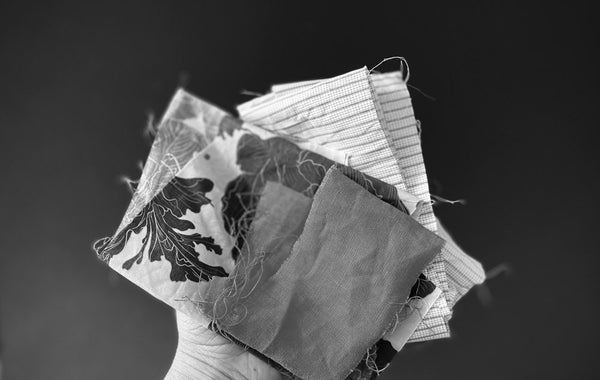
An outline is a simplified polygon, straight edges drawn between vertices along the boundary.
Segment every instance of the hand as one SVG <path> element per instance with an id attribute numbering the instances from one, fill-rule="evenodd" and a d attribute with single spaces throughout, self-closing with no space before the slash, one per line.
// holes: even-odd
<path id="1" fill-rule="evenodd" d="M 195 320 L 180 312 L 176 312 L 179 340 L 177 350 L 172 365 L 164 380 L 181 380 L 196 379 L 219 380 L 223 379 L 242 380 L 282 380 L 283 378 L 278 371 L 257 357 L 218 334 L 208 329 L 208 322 Z"/>

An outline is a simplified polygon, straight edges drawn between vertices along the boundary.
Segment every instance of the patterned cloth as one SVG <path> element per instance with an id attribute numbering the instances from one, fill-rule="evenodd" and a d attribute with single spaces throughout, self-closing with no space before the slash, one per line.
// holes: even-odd
<path id="1" fill-rule="evenodd" d="M 239 107 L 245 123 L 179 89 L 158 127 L 157 135 L 129 208 L 115 234 L 95 243 L 97 254 L 111 267 L 159 299 L 246 346 L 282 371 L 306 378 L 338 378 L 365 379 L 375 377 L 406 342 L 446 336 L 451 306 L 484 276 L 480 264 L 463 253 L 444 230 L 440 231 L 446 242 L 419 225 L 435 230 L 418 134 L 406 86 L 397 73 L 370 75 L 364 68 L 329 80 L 290 85 Z M 334 218 L 321 231 L 333 231 L 330 236 L 320 236 L 312 218 Z M 292 269 L 304 267 L 316 272 L 309 284 Z M 266 343 L 268 334 L 251 335 L 267 326 L 273 320 L 277 333 Z M 295 302 L 315 296 L 310 289 L 331 289 L 302 307 Z M 280 307 L 266 308 L 264 302 L 277 295 Z M 333 307 L 316 301 L 334 302 L 334 295 L 347 301 Z M 292 315 L 284 309 L 286 296 L 296 312 Z M 290 354 L 292 348 L 306 350 L 301 357 Z M 307 343 L 320 337 L 324 339 L 316 346 Z M 253 302 L 238 302 L 242 293 Z M 406 231 L 414 233 L 409 240 L 401 238 Z M 378 210 L 382 218 L 376 218 L 370 210 Z M 330 281 L 337 276 L 337 289 Z M 446 270 L 451 277 L 446 283 Z"/>
<path id="2" fill-rule="evenodd" d="M 314 82 L 306 82 L 302 85 L 293 85 L 292 89 L 271 93 L 240 105 L 238 109 L 242 120 L 279 134 L 308 140 L 347 153 L 350 166 L 403 190 L 408 190 L 401 168 L 406 168 L 412 184 L 411 190 L 420 190 L 419 199 L 423 200 L 423 211 L 418 221 L 431 230 L 435 231 L 435 219 L 431 208 L 416 122 L 412 114 L 412 108 L 407 89 L 398 92 L 396 76 L 371 76 L 365 67 L 336 77 Z M 416 320 L 414 326 L 405 325 L 395 333 L 391 333 L 387 339 L 393 340 L 398 348 L 414 337 L 449 337 L 447 322 L 451 314 L 445 297 L 438 297 L 428 310 L 422 310 L 423 321 Z M 443 259 L 440 254 L 425 270 L 426 276 L 446 294 L 448 287 Z"/>
<path id="3" fill-rule="evenodd" d="M 388 129 L 388 134 L 391 138 L 390 144 L 394 149 L 394 153 L 400 166 L 405 188 L 423 202 L 423 211 L 418 220 L 427 228 L 433 231 L 438 230 L 431 203 L 427 178 L 421 147 L 420 134 L 415 117 L 409 92 L 401 72 L 397 72 L 371 74 L 370 79 L 376 95 L 375 100 L 382 112 L 384 122 L 381 126 Z M 448 313 L 459 299 L 475 285 L 480 284 L 485 280 L 485 274 L 481 264 L 461 250 L 444 230 L 440 229 L 439 233 L 447 242 L 443 249 L 444 268 L 448 281 L 448 286 L 444 288 L 441 282 L 448 308 L 444 304 L 444 299 L 440 299 L 433 305 L 426 303 L 424 307 L 433 306 L 427 310 L 421 309 L 421 313 L 426 315 L 407 342 L 415 342 L 447 337 L 449 333 L 447 322 L 451 315 Z M 313 80 L 272 86 L 273 93 L 289 96 L 293 92 L 313 86 L 321 81 Z M 403 338 L 407 335 L 399 332 L 389 334 L 385 337 L 393 342 L 398 351 L 405 342 Z M 398 327 L 405 329 L 411 324 L 405 323 Z"/>
<path id="4" fill-rule="evenodd" d="M 328 168 L 337 165 L 341 171 L 384 201 L 407 213 L 395 189 L 389 185 L 309 151 L 305 151 L 285 139 L 275 136 L 264 139 L 240 127 L 239 123 L 232 128 L 225 128 L 200 152 L 181 151 L 179 155 L 165 154 L 171 162 L 180 157 L 189 158 L 189 163 L 147 203 L 140 206 L 142 211 L 112 237 L 101 240 L 96 247 L 99 255 L 116 270 L 168 304 L 199 319 L 215 319 L 227 325 L 219 316 L 218 302 L 231 286 L 230 278 L 238 279 L 235 269 L 240 267 L 240 251 L 247 240 L 245 233 L 253 222 L 255 206 L 260 198 L 259 194 L 267 181 L 277 181 L 310 197 L 314 195 Z M 159 144 L 155 144 L 155 152 L 166 152 Z M 161 136 L 173 136 L 174 134 L 160 130 Z M 172 126 L 182 128 L 181 124 L 166 124 L 166 128 Z M 360 358 L 368 347 L 355 354 Z M 143 194 L 138 194 L 135 199 L 144 199 Z M 162 175 L 169 175 L 172 171 L 164 171 Z M 226 127 L 234 125 L 229 119 Z"/>

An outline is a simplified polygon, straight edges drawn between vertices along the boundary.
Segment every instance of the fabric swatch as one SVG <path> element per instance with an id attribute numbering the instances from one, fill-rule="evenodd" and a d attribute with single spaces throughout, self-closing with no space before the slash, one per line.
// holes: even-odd
<path id="1" fill-rule="evenodd" d="M 303 150 L 291 142 L 277 136 L 264 139 L 242 128 L 220 133 L 206 148 L 195 154 L 185 167 L 123 228 L 113 236 L 102 239 L 95 244 L 96 253 L 114 269 L 153 295 L 175 308 L 198 318 L 206 317 L 205 305 L 214 303 L 215 288 L 225 291 L 225 285 L 219 285 L 219 279 L 228 278 L 233 271 L 246 239 L 246 234 L 252 223 L 261 192 L 268 181 L 278 182 L 308 197 L 312 198 L 329 168 L 337 164 L 340 171 L 352 177 L 380 199 L 407 213 L 394 187 L 312 152 Z"/>
<path id="2" fill-rule="evenodd" d="M 275 92 L 252 100 L 239 106 L 238 111 L 242 120 L 286 136 L 298 136 L 349 153 L 349 165 L 354 168 L 404 190 L 408 188 L 401 171 L 406 165 L 410 170 L 406 173 L 411 176 L 411 188 L 408 193 L 427 190 L 427 181 L 420 149 L 420 142 L 407 88 L 399 93 L 395 75 L 370 75 L 366 67 L 343 75 L 324 80 L 303 82 L 299 85 L 291 85 L 281 92 Z M 452 316 L 445 297 L 438 297 L 423 318 L 423 322 L 414 326 L 414 333 L 405 328 L 399 331 L 394 341 L 429 338 L 440 338 L 449 336 L 447 320 Z M 443 256 L 439 255 L 425 270 L 425 275 L 447 294 L 448 288 Z M 435 218 L 432 211 L 428 191 L 417 197 L 423 201 L 424 210 L 418 220 L 429 229 L 435 231 Z M 415 185 L 424 180 L 425 184 Z"/>
<path id="3" fill-rule="evenodd" d="M 383 115 L 390 135 L 395 154 L 403 174 L 407 190 L 423 201 L 423 211 L 417 219 L 422 225 L 432 231 L 437 231 L 433 210 L 429 193 L 428 182 L 421 147 L 420 135 L 418 129 L 409 92 L 400 72 L 393 72 L 382 74 L 373 74 L 372 81 L 383 111 Z M 451 310 L 448 304 L 448 282 L 453 281 L 446 275 L 446 266 L 443 260 L 446 256 L 444 249 L 436 261 L 426 269 L 425 274 L 435 282 L 442 289 L 443 296 L 438 298 L 423 317 L 421 322 L 411 336 L 408 342 L 428 340 L 450 336 L 447 322 L 451 316 Z M 441 272 L 443 272 L 445 281 L 439 281 L 442 277 Z"/>
<path id="4" fill-rule="evenodd" d="M 219 108 L 189 93 L 182 89 L 178 89 L 172 99 L 157 128 L 156 135 L 133 196 L 123 219 L 117 230 L 119 232 L 134 219 L 158 192 L 172 180 L 198 152 L 204 149 L 217 137 L 241 128 L 242 122 Z M 348 154 L 307 141 L 295 141 L 296 145 L 303 149 L 312 151 L 341 164 L 348 164 Z M 247 129 L 265 138 L 273 137 L 272 133 L 265 135 L 264 130 L 246 124 Z"/>
<path id="5" fill-rule="evenodd" d="M 219 330 L 218 326 L 227 326 L 239 323 L 241 319 L 247 314 L 247 309 L 239 313 L 239 306 L 235 313 L 229 312 L 237 305 L 260 286 L 267 279 L 273 276 L 279 269 L 291 252 L 293 245 L 300 236 L 312 204 L 312 199 L 277 182 L 267 181 L 257 206 L 254 218 L 248 232 L 240 255 L 237 260 L 235 269 L 231 276 L 212 287 L 210 291 L 212 295 L 207 298 L 215 301 L 206 312 L 212 320 L 218 321 L 220 325 L 214 325 L 213 329 L 230 338 L 225 330 Z M 262 355 L 259 351 L 254 354 Z"/>
<path id="6" fill-rule="evenodd" d="M 386 73 L 378 73 L 370 75 L 385 121 L 384 128 L 388 129 L 395 155 L 402 170 L 402 176 L 408 191 L 423 201 L 423 211 L 418 218 L 419 222 L 432 231 L 437 231 L 436 220 L 432 209 L 426 172 L 421 149 L 420 135 L 415 117 L 409 92 L 401 71 Z M 451 310 L 459 298 L 475 285 L 483 282 L 485 275 L 481 264 L 465 253 L 450 239 L 445 239 L 449 242 L 443 247 L 442 254 L 449 285 L 443 289 L 448 308 Z M 449 336 L 447 322 L 451 315 L 441 298 L 429 310 L 409 341 L 413 342 L 445 337 Z M 305 81 L 271 86 L 272 91 L 281 95 L 318 84 L 319 80 Z M 449 237 L 444 231 L 440 231 L 440 236 Z M 422 306 L 432 306 L 423 302 Z M 406 328 L 406 324 L 401 327 Z"/>
<path id="7" fill-rule="evenodd" d="M 364 68 L 331 79 L 286 85 L 277 91 L 239 106 L 243 121 L 180 89 L 176 92 L 157 129 L 155 139 L 132 200 L 116 233 L 95 243 L 96 254 L 118 272 L 169 305 L 197 319 L 242 345 L 247 343 L 231 334 L 270 310 L 255 311 L 261 303 L 246 303 L 253 297 L 261 297 L 263 287 L 270 300 L 260 302 L 287 301 L 269 311 L 282 313 L 250 332 L 269 331 L 259 339 L 271 339 L 248 348 L 279 369 L 316 378 L 330 377 L 362 380 L 376 377 L 405 343 L 448 336 L 447 324 L 453 304 L 485 276 L 479 263 L 462 252 L 443 228 L 439 232 L 446 242 L 420 227 L 419 223 L 435 232 L 436 225 L 430 201 L 418 132 L 406 86 L 398 72 L 372 75 Z M 279 340 L 317 339 L 321 330 L 323 341 L 316 346 L 303 347 L 307 356 L 289 355 L 293 346 Z M 391 259 L 392 243 L 407 244 L 415 250 L 425 250 L 421 257 L 409 250 L 395 253 L 407 261 L 408 270 L 396 262 L 386 266 Z M 404 231 L 415 241 L 397 241 Z M 433 281 L 418 272 L 436 256 L 425 271 Z M 341 314 L 340 324 L 335 321 L 328 313 Z M 415 262 L 420 269 L 405 276 Z M 382 223 L 395 220 L 398 225 L 376 225 Z M 380 208 L 384 219 L 372 215 Z M 327 301 L 333 304 L 321 311 L 320 307 Z M 350 352 L 339 349 L 349 342 Z M 295 273 L 290 266 L 307 269 Z M 335 346 L 336 338 L 342 339 L 342 346 Z M 291 314 L 283 310 L 295 304 Z M 342 293 L 336 304 L 335 290 Z M 381 236 L 392 231 L 401 235 Z M 446 260 L 445 267 L 439 265 L 442 257 Z M 306 329 L 289 329 L 302 324 Z M 361 216 L 354 221 L 349 213 Z M 446 270 L 451 282 L 445 283 Z M 305 303 L 316 295 L 314 303 Z"/>
<path id="8" fill-rule="evenodd" d="M 350 166 L 373 177 L 394 185 L 403 182 L 401 174 L 378 117 L 367 70 L 363 68 L 322 82 L 298 92 L 279 96 L 272 94 L 257 98 L 238 106 L 238 111 L 242 120 L 247 123 L 287 136 L 312 141 L 320 145 L 348 153 Z"/>
<path id="9" fill-rule="evenodd" d="M 316 193 L 305 226 L 289 257 L 275 274 L 261 285 L 245 299 L 242 309 L 246 311 L 243 322 L 222 328 L 238 340 L 262 353 L 303 379 L 343 379 L 349 374 L 370 347 L 380 339 L 406 301 L 412 287 L 424 267 L 440 252 L 443 240 L 427 230 L 405 214 L 378 199 L 334 168 L 328 172 Z"/>
<path id="10" fill-rule="evenodd" d="M 464 253 L 464 252 L 457 244 L 449 233 L 438 219 L 437 222 L 439 236 L 443 238 L 446 242 L 442 251 L 444 255 L 446 269 L 448 276 L 453 281 L 449 281 L 449 305 L 452 309 L 456 303 L 474 286 L 483 283 L 486 277 L 485 272 L 482 266 L 478 261 Z"/>

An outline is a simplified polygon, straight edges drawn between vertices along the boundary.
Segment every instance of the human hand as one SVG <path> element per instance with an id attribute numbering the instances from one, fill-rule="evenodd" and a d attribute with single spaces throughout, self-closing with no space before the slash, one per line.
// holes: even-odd
<path id="1" fill-rule="evenodd" d="M 218 380 L 222 379 L 243 380 L 282 380 L 283 378 L 278 371 L 260 359 L 224 337 L 209 329 L 207 323 L 193 319 L 180 312 L 176 312 L 179 339 L 177 350 L 170 369 L 164 380 L 180 380 L 197 379 Z"/>

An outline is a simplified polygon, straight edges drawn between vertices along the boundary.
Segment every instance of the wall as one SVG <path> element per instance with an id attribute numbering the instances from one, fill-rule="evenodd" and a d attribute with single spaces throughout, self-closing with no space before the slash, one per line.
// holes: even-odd
<path id="1" fill-rule="evenodd" d="M 141 137 L 148 110 L 160 115 L 178 84 L 228 110 L 247 99 L 239 90 L 265 91 L 271 83 L 333 76 L 361 66 L 373 66 L 386 56 L 404 55 L 412 67 L 410 83 L 435 98 L 435 102 L 413 91 L 415 110 L 422 122 L 425 157 L 434 193 L 449 198 L 467 198 L 468 206 L 442 206 L 437 211 L 465 249 L 490 269 L 507 262 L 513 270 L 488 282 L 489 299 L 482 290 L 470 293 L 457 307 L 451 324 L 453 339 L 409 346 L 381 379 L 478 379 L 591 377 L 599 368 L 594 353 L 598 337 L 597 275 L 598 171 L 593 130 L 597 125 L 598 83 L 598 33 L 591 2 L 564 3 L 538 2 L 486 5 L 481 2 L 398 2 L 331 5 L 300 2 L 238 3 L 190 1 L 50 2 L 18 2 L 0 4 L 0 122 L 1 162 L 0 315 L 5 379 L 160 379 L 168 367 L 177 341 L 172 311 L 100 264 L 89 247 L 94 239 L 113 233 L 130 198 L 118 176 L 135 176 L 150 147 Z"/>

